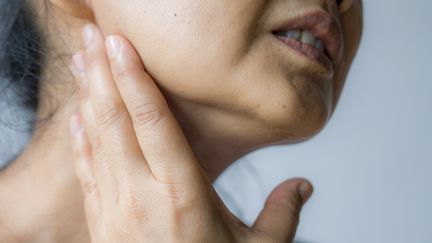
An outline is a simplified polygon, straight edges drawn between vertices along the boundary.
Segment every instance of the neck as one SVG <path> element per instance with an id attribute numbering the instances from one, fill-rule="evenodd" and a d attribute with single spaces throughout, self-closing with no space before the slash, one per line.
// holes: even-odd
<path id="1" fill-rule="evenodd" d="M 45 129 L 36 130 L 30 142 L 24 152 L 0 174 L 0 228 L 3 224 L 8 226 L 9 237 L 1 237 L 0 242 L 54 242 L 54 240 L 66 239 L 70 242 L 78 242 L 86 236 L 85 219 L 82 203 L 83 199 L 74 173 L 73 162 L 70 155 L 70 147 L 66 135 L 67 123 L 58 120 L 59 116 L 55 116 Z"/>
<path id="2" fill-rule="evenodd" d="M 49 104 L 63 104 L 49 123 L 37 128 L 29 144 L 23 153 L 5 170 L 0 173 L 0 243 L 25 242 L 89 242 L 83 206 L 83 200 L 79 184 L 75 176 L 69 141 L 68 128 L 70 114 L 74 111 L 77 104 L 72 101 L 77 99 L 66 99 L 62 96 L 54 103 L 52 99 L 54 95 L 49 87 L 55 84 L 56 80 L 63 80 L 64 89 L 55 93 L 72 91 L 74 82 L 73 77 L 69 74 L 59 72 L 64 69 L 63 62 L 58 61 L 57 57 L 48 56 L 46 66 L 52 67 L 44 71 L 40 94 L 51 94 L 49 95 L 40 95 L 38 117 L 46 118 L 52 109 Z M 172 97 L 168 102 L 195 154 L 211 181 L 215 180 L 221 172 L 233 162 L 248 152 L 275 139 L 257 127 L 256 121 L 252 122 L 217 110 L 213 107 L 204 106 L 176 98 L 167 94 L 167 98 Z M 60 25 L 65 16 L 61 15 L 57 29 L 76 30 L 67 32 L 63 39 L 76 40 L 81 38 L 77 35 L 72 37 L 72 33 L 80 33 L 81 24 L 74 25 L 68 22 L 64 25 Z M 46 38 L 46 44 L 57 51 L 52 53 L 66 53 L 60 46 L 56 46 L 56 42 Z M 70 43 L 70 50 L 78 50 L 79 43 Z M 249 133 L 249 131 L 262 131 L 258 133 Z M 52 74 L 49 70 L 54 70 Z"/>
<path id="3" fill-rule="evenodd" d="M 68 119 L 73 109 L 64 108 L 58 111 L 48 124 L 43 128 L 38 128 L 26 149 L 7 169 L 0 174 L 0 233 L 5 232 L 0 239 L 0 243 L 7 242 L 59 242 L 89 242 L 87 231 L 80 187 L 75 175 L 68 136 Z M 184 103 L 178 102 L 174 112 L 196 156 L 210 179 L 214 181 L 224 169 L 247 152 L 245 148 L 247 144 L 241 142 L 238 135 L 224 127 L 233 129 L 228 120 L 222 120 L 225 124 L 221 126 L 221 121 L 217 118 L 224 115 L 202 109 L 190 109 L 191 104 L 187 104 L 189 110 L 193 110 L 194 114 L 189 114 L 182 108 Z"/>

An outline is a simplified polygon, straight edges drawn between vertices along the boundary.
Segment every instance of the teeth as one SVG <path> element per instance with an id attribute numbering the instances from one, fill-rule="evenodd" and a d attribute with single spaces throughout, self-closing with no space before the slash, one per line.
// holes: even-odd
<path id="1" fill-rule="evenodd" d="M 283 32 L 284 37 L 285 36 L 293 39 L 300 40 L 302 33 L 302 31 L 300 30 L 289 30 L 291 31 Z"/>
<path id="2" fill-rule="evenodd" d="M 313 46 L 319 50 L 323 52 L 325 51 L 325 47 L 322 41 L 314 36 L 310 31 L 304 30 L 288 30 L 290 31 L 282 32 L 277 32 L 276 34 L 280 36 L 284 36 L 293 39 L 297 40 L 309 45 Z"/>
<path id="3" fill-rule="evenodd" d="M 315 39 L 316 39 L 311 32 L 304 30 L 303 30 L 301 38 L 301 42 L 302 42 L 309 45 L 314 46 L 315 46 L 315 41 L 316 43 Z"/>

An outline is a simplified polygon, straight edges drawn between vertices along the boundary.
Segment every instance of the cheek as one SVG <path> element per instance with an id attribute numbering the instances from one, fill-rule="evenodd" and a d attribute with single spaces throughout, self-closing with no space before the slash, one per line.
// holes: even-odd
<path id="1" fill-rule="evenodd" d="M 238 0 L 234 2 L 230 0 L 206 1 L 180 0 L 170 0 L 148 1 L 128 0 L 120 2 L 109 0 L 109 4 L 102 4 L 96 12 L 103 13 L 109 13 L 111 9 L 117 9 L 113 15 L 99 15 L 101 25 L 105 25 L 105 29 L 111 28 L 110 32 L 116 32 L 124 35 L 130 40 L 137 50 L 144 62 L 148 71 L 163 89 L 173 95 L 181 96 L 190 100 L 221 100 L 223 96 L 231 94 L 229 86 L 231 82 L 227 78 L 245 55 L 245 51 L 252 43 L 251 22 L 255 20 L 260 5 L 257 0 Z M 115 30 L 109 26 L 116 26 Z"/>
<path id="2" fill-rule="evenodd" d="M 230 58 L 233 49 L 221 48 L 223 42 L 230 41 L 235 47 L 236 43 L 227 34 L 228 19 L 222 17 L 214 1 L 187 1 L 175 0 L 165 1 L 127 1 L 129 4 L 122 4 L 122 9 L 117 19 L 118 31 L 129 39 L 135 47 L 145 63 L 148 70 L 161 86 L 170 91 L 177 94 L 184 94 L 189 91 L 200 90 L 200 85 L 206 85 L 201 73 L 204 70 L 225 70 L 223 66 Z M 198 78 L 202 82 L 195 82 Z"/>
<path id="3" fill-rule="evenodd" d="M 118 33 L 127 37 L 135 47 L 145 64 L 148 71 L 166 94 L 197 103 L 209 105 L 237 114 L 245 114 L 243 119 L 255 119 L 268 127 L 295 130 L 299 133 L 309 134 L 316 130 L 325 122 L 327 115 L 325 104 L 327 97 L 322 87 L 313 86 L 301 68 L 303 64 L 296 62 L 291 63 L 285 58 L 281 58 L 280 52 L 271 42 L 269 34 L 257 33 L 255 21 L 259 20 L 262 5 L 269 1 L 259 0 L 233 0 L 203 1 L 181 0 L 137 1 L 125 0 L 120 3 L 116 0 L 106 0 L 105 4 L 100 4 L 97 17 L 102 29 L 108 33 Z"/>

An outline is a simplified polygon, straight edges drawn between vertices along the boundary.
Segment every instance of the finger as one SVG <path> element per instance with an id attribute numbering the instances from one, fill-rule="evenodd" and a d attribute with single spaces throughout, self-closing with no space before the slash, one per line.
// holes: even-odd
<path id="1" fill-rule="evenodd" d="M 132 178 L 137 179 L 150 176 L 151 172 L 145 160 L 135 135 L 132 122 L 127 110 L 114 82 L 107 57 L 104 44 L 104 38 L 98 28 L 92 24 L 88 24 L 84 29 L 84 37 L 86 44 L 85 58 L 86 68 L 86 75 L 88 82 L 89 98 L 95 117 L 97 127 L 97 131 L 101 139 L 101 143 L 110 159 L 109 164 L 113 169 L 115 175 L 119 181 Z"/>
<path id="2" fill-rule="evenodd" d="M 99 192 L 102 200 L 101 205 L 105 209 L 102 211 L 111 211 L 113 203 L 117 200 L 118 194 L 118 189 L 117 187 L 118 183 L 117 178 L 113 176 L 113 170 L 109 165 L 109 161 L 102 145 L 101 144 L 101 139 L 97 130 L 96 127 L 93 109 L 89 98 L 88 89 L 88 82 L 85 73 L 86 68 L 85 67 L 84 52 L 80 51 L 73 56 L 73 68 L 72 70 L 80 89 L 80 114 L 90 142 L 89 143 L 92 148 L 92 157 L 91 164 L 93 172 L 95 176 L 96 182 L 99 186 Z"/>
<path id="3" fill-rule="evenodd" d="M 200 168 L 194 154 L 173 114 L 170 110 L 166 101 L 156 84 L 145 70 L 142 61 L 130 43 L 122 37 L 117 35 L 107 37 L 106 44 L 109 55 L 112 73 L 117 86 L 131 116 L 139 144 L 155 177 L 161 181 L 170 183 L 171 182 L 190 181 L 197 182 L 197 179 L 202 178 Z"/>
<path id="4" fill-rule="evenodd" d="M 275 242 L 291 242 L 294 238 L 299 221 L 299 217 L 302 207 L 306 202 L 312 193 L 313 189 L 312 185 L 307 181 L 303 179 L 295 179 L 286 181 L 275 188 L 269 196 L 266 201 L 264 208 L 258 217 L 253 227 L 254 230 L 265 234 L 275 240 Z"/>
<path id="5" fill-rule="evenodd" d="M 74 159 L 74 168 L 84 196 L 84 204 L 87 221 L 90 229 L 95 229 L 98 220 L 101 214 L 101 204 L 97 184 L 91 168 L 90 162 L 92 158 L 91 153 L 91 147 L 87 135 L 82 125 L 81 116 L 77 113 L 72 116 L 70 120 L 70 137 Z"/>

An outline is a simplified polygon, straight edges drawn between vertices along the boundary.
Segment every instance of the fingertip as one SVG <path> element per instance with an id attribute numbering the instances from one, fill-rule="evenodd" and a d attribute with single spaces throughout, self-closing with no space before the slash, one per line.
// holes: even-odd
<path id="1" fill-rule="evenodd" d="M 85 99 L 88 95 L 88 84 L 86 76 L 86 75 L 85 55 L 84 51 L 77 51 L 72 57 L 72 62 L 71 69 L 70 67 L 71 72 L 75 78 L 77 86 L 79 90 L 79 96 L 81 99 Z"/>
<path id="2" fill-rule="evenodd" d="M 314 189 L 312 184 L 308 180 L 304 180 L 303 183 L 302 181 L 298 187 L 298 191 L 302 199 L 303 204 L 304 204 L 309 200 L 313 193 Z"/>
<path id="3" fill-rule="evenodd" d="M 91 23 L 86 23 L 88 24 L 85 24 L 82 30 L 82 36 L 85 47 L 88 47 L 92 42 L 93 41 L 96 30 L 96 26 L 95 25 Z"/>
<path id="4" fill-rule="evenodd" d="M 114 35 L 111 35 L 107 37 L 105 43 L 108 55 L 108 57 L 112 59 L 116 57 L 117 57 L 121 50 L 122 46 L 122 42 L 118 36 Z"/>
<path id="5" fill-rule="evenodd" d="M 114 69 L 131 68 L 139 70 L 143 70 L 144 68 L 143 62 L 140 56 L 135 48 L 129 40 L 124 37 L 120 35 L 114 34 L 107 37 L 105 41 L 106 49 L 108 56 L 111 61 L 116 61 L 114 62 L 118 65 L 114 65 Z"/>
<path id="6" fill-rule="evenodd" d="M 275 195 L 274 193 L 274 197 L 278 198 L 280 194 L 279 191 L 283 195 L 290 197 L 294 194 L 297 194 L 294 196 L 298 196 L 298 199 L 302 201 L 300 203 L 303 205 L 309 200 L 313 193 L 314 189 L 313 185 L 312 184 L 308 179 L 300 177 L 296 178 L 292 178 L 287 180 L 280 184 L 279 185 L 278 187 L 274 189 Z"/>
<path id="7" fill-rule="evenodd" d="M 81 51 L 81 50 L 77 52 L 72 56 L 72 61 L 73 67 L 72 71 L 74 71 L 74 74 L 79 75 L 83 75 L 81 74 L 85 73 L 86 66 L 85 65 L 85 60 L 84 51 Z"/>

